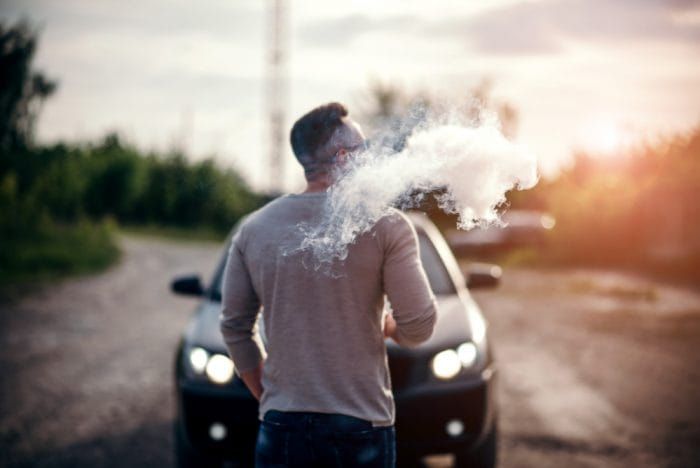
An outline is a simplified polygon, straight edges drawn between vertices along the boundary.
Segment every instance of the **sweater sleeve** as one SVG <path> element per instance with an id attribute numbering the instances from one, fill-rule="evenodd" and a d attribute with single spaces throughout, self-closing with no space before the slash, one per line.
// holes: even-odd
<path id="1" fill-rule="evenodd" d="M 387 224 L 387 232 L 385 236 L 385 257 L 383 265 L 383 282 L 384 290 L 391 304 L 392 313 L 397 325 L 397 329 L 395 333 L 397 343 L 402 346 L 409 347 L 414 347 L 426 340 L 432 335 L 437 317 L 437 305 L 435 297 L 431 289 L 419 256 L 419 248 L 417 235 L 414 228 L 404 214 L 396 213 Z"/>
<path id="2" fill-rule="evenodd" d="M 257 328 L 257 320 L 260 309 L 260 301 L 253 287 L 249 272 L 245 264 L 240 246 L 241 231 L 232 239 L 224 272 L 222 291 L 222 309 L 220 317 L 220 328 L 230 356 L 239 374 L 256 368 L 265 357 L 265 353 Z"/>

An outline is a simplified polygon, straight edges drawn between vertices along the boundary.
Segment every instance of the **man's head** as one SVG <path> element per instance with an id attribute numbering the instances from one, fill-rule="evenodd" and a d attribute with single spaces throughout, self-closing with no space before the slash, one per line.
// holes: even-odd
<path id="1" fill-rule="evenodd" d="M 312 181 L 329 174 L 332 170 L 334 165 L 343 161 L 349 153 L 364 147 L 365 138 L 358 124 L 348 117 L 348 111 L 344 105 L 334 102 L 316 108 L 306 114 L 296 121 L 292 128 L 290 137 L 292 148 L 296 157 L 304 169 L 307 180 Z"/>

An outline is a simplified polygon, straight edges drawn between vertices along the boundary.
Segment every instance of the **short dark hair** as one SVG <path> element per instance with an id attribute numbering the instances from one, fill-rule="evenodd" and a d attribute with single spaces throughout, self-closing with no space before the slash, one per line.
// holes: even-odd
<path id="1" fill-rule="evenodd" d="M 328 166 L 333 155 L 323 155 L 318 152 L 331 138 L 336 130 L 344 125 L 342 119 L 348 115 L 348 110 L 342 103 L 332 102 L 315 108 L 297 120 L 291 129 L 290 138 L 292 148 L 296 157 L 304 169 L 307 178 L 311 179 L 321 173 L 327 172 Z"/>

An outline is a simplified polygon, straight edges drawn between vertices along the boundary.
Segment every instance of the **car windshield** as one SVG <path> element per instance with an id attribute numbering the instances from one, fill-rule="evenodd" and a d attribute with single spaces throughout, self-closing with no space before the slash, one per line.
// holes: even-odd
<path id="1" fill-rule="evenodd" d="M 437 295 L 447 295 L 456 293 L 455 287 L 439 254 L 429 237 L 424 232 L 420 231 L 418 233 L 421 260 L 429 281 L 433 293 Z M 215 300 L 220 300 L 224 264 L 225 258 L 222 260 L 216 273 L 212 287 L 212 298 Z"/>

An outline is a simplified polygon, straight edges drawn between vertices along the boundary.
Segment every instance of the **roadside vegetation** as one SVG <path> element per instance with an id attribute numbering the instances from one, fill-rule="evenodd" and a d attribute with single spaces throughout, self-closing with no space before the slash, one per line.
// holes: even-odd
<path id="1" fill-rule="evenodd" d="M 135 231 L 170 235 L 175 237 L 222 238 L 236 221 L 266 200 L 254 193 L 235 170 L 221 168 L 211 159 L 193 163 L 181 152 L 173 151 L 166 154 L 144 153 L 124 141 L 116 134 L 109 134 L 97 143 L 59 143 L 47 146 L 34 144 L 34 126 L 43 103 L 57 89 L 57 83 L 44 75 L 31 69 L 31 61 L 37 46 L 36 32 L 23 22 L 11 27 L 0 24 L 0 145 L 0 286 L 58 275 L 96 271 L 109 265 L 119 257 L 116 235 L 121 224 Z"/>
<path id="2" fill-rule="evenodd" d="M 613 266 L 651 272 L 670 279 L 692 280 L 700 276 L 700 208 L 696 200 L 700 187 L 700 126 L 690 131 L 662 138 L 655 142 L 641 144 L 607 156 L 577 154 L 572 165 L 553 180 L 545 180 L 532 190 L 513 194 L 511 205 L 520 208 L 539 209 L 552 213 L 557 223 L 540 255 L 540 260 L 549 263 L 608 267 Z"/>

